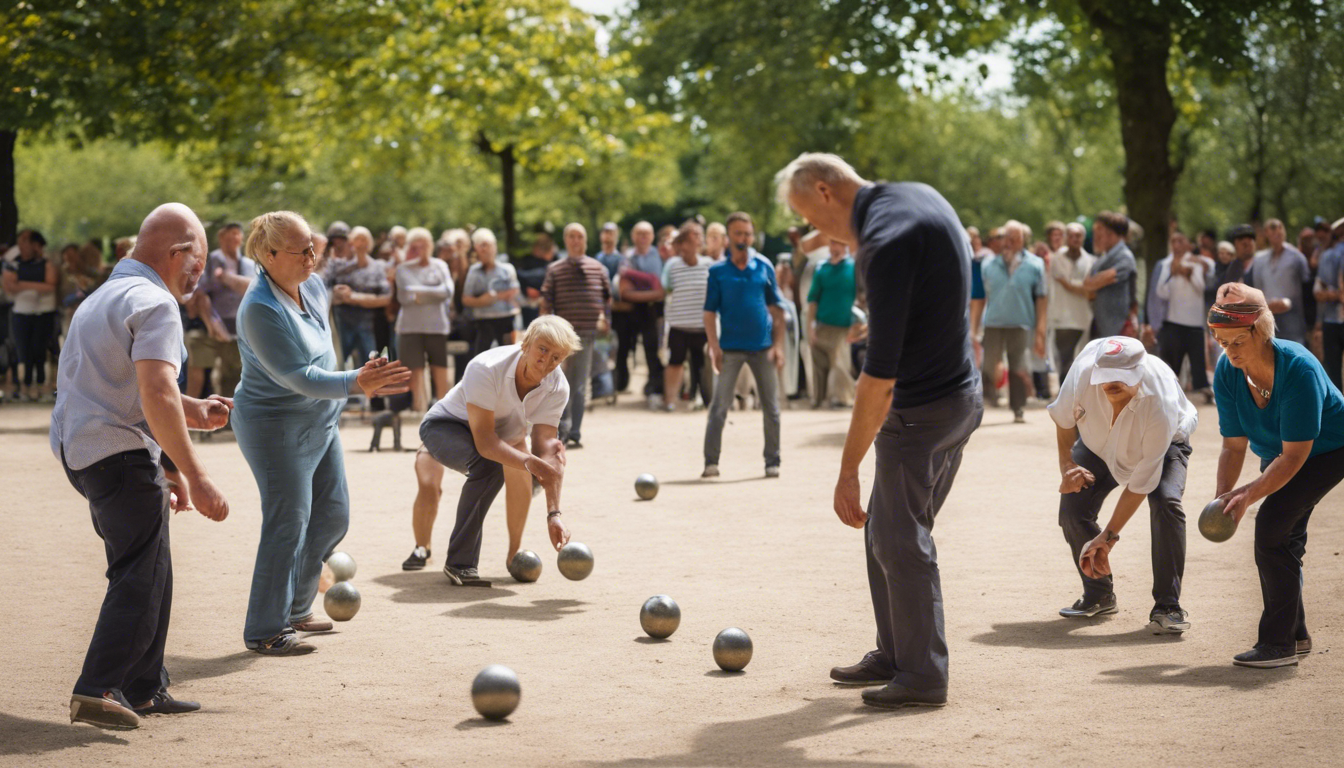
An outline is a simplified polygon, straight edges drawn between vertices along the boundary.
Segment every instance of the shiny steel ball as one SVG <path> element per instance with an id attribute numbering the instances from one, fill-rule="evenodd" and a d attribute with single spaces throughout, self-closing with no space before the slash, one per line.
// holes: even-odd
<path id="1" fill-rule="evenodd" d="M 496 664 L 484 668 L 474 679 L 471 692 L 474 707 L 485 718 L 493 720 L 501 720 L 507 717 L 516 709 L 520 701 L 521 690 L 519 680 L 514 671 L 505 666 Z"/>
<path id="2" fill-rule="evenodd" d="M 666 595 L 657 595 L 648 599 L 643 605 L 640 612 L 640 622 L 643 629 L 650 637 L 661 639 L 671 636 L 678 628 L 681 616 L 680 608 L 674 600 Z"/>
<path id="3" fill-rule="evenodd" d="M 746 632 L 738 628 L 729 628 L 720 632 L 716 637 L 713 644 L 713 654 L 715 661 L 721 669 L 731 672 L 735 672 L 743 670 L 751 660 L 753 652 L 753 644 Z"/>
<path id="4" fill-rule="evenodd" d="M 1215 542 L 1225 542 L 1233 536 L 1237 528 L 1237 523 L 1233 518 L 1223 513 L 1226 503 L 1221 499 L 1215 499 L 1204 508 L 1199 517 L 1198 526 L 1201 533 L 1209 540 Z"/>
<path id="5" fill-rule="evenodd" d="M 591 574 L 594 564 L 594 558 L 592 552 L 586 545 L 576 542 L 571 542 L 563 547 L 558 554 L 557 566 L 560 571 L 568 580 L 583 580 Z"/>
<path id="6" fill-rule="evenodd" d="M 635 482 L 635 490 L 640 499 L 645 500 L 651 500 L 658 494 L 659 488 L 659 484 L 657 478 L 651 474 L 644 473 L 638 476 Z"/>
<path id="7" fill-rule="evenodd" d="M 325 594 L 324 601 L 324 610 L 328 617 L 335 621 L 347 621 L 354 617 L 361 606 L 361 596 L 357 589 L 347 581 L 340 581 L 329 588 Z"/>
<path id="8" fill-rule="evenodd" d="M 528 550 L 523 550 L 516 553 L 509 564 L 508 570 L 511 576 L 517 581 L 523 583 L 532 583 L 537 581 L 542 571 L 542 560 L 535 552 Z"/>
<path id="9" fill-rule="evenodd" d="M 357 568 L 355 561 L 351 556 L 343 552 L 335 552 L 326 561 L 333 574 L 335 581 L 339 582 L 348 581 L 354 578 Z"/>

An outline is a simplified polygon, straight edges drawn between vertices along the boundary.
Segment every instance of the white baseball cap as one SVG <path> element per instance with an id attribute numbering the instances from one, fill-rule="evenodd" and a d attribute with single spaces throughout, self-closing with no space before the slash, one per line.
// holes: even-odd
<path id="1" fill-rule="evenodd" d="M 1143 362 L 1146 352 L 1141 342 L 1134 338 L 1121 336 L 1103 338 L 1091 376 L 1091 384 L 1098 385 L 1115 382 L 1131 386 L 1137 385 L 1142 380 Z"/>

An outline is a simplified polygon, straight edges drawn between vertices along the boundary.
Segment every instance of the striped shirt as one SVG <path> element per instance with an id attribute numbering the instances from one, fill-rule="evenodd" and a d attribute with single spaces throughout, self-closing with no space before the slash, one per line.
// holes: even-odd
<path id="1" fill-rule="evenodd" d="M 547 270 L 541 289 L 541 294 L 551 312 L 570 322 L 577 332 L 596 331 L 598 319 L 604 315 L 611 293 L 607 270 L 599 261 L 585 255 L 579 258 L 570 258 L 554 262 Z"/>
<path id="2" fill-rule="evenodd" d="M 707 258 L 698 258 L 694 266 L 688 266 L 681 257 L 673 257 L 667 261 L 662 274 L 662 284 L 668 295 L 665 307 L 665 316 L 670 327 L 685 330 L 704 331 L 704 307 L 709 271 L 711 263 Z"/>

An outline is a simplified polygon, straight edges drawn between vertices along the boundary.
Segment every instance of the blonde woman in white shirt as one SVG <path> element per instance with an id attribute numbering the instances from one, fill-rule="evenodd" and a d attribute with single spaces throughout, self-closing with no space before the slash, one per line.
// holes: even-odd
<path id="1" fill-rule="evenodd" d="M 1168 365 L 1146 353 L 1141 342 L 1130 337 L 1108 337 L 1092 341 L 1084 348 L 1048 410 L 1056 424 L 1061 476 L 1059 521 L 1083 582 L 1083 597 L 1059 614 L 1074 619 L 1117 613 L 1108 554 L 1120 539 L 1120 532 L 1147 496 L 1150 510 L 1154 583 L 1149 628 L 1156 634 L 1179 634 L 1191 626 L 1179 602 L 1185 557 L 1185 518 L 1182 502 L 1191 447 L 1190 437 L 1197 425 L 1197 414 Z M 1097 523 L 1100 508 L 1111 491 L 1119 486 L 1122 493 L 1104 530 Z"/>

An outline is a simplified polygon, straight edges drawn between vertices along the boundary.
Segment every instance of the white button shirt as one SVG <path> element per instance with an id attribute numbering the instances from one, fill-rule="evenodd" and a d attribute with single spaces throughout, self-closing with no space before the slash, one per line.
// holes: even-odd
<path id="1" fill-rule="evenodd" d="M 1198 423 L 1197 412 L 1184 393 L 1176 376 L 1168 366 L 1154 355 L 1145 355 L 1142 362 L 1143 371 L 1137 394 L 1111 424 L 1113 408 L 1100 385 L 1092 385 L 1091 378 L 1103 339 L 1097 339 L 1086 345 L 1071 368 L 1056 400 L 1047 409 L 1056 424 L 1063 429 L 1077 428 L 1084 445 L 1105 462 L 1116 482 L 1134 493 L 1147 495 L 1159 486 L 1167 452 L 1173 441 L 1188 442 Z"/>
<path id="2" fill-rule="evenodd" d="M 1183 262 L 1191 268 L 1190 276 L 1172 276 L 1171 261 L 1164 261 L 1156 275 L 1157 282 L 1155 291 L 1158 297 L 1168 302 L 1165 321 L 1182 326 L 1203 328 L 1206 320 L 1204 293 L 1206 280 L 1212 273 L 1212 265 L 1204 259 L 1188 253 Z"/>

